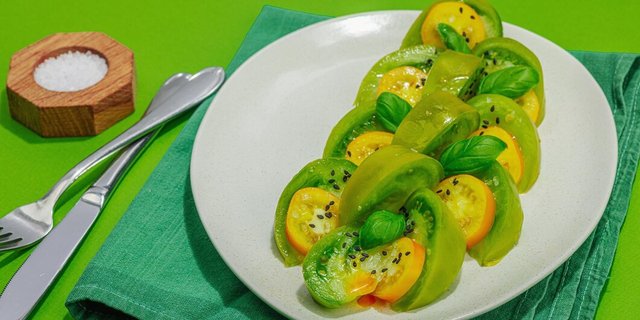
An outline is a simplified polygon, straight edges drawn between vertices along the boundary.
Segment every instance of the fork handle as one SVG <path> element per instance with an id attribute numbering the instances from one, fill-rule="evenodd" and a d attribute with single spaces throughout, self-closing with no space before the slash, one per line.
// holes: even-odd
<path id="1" fill-rule="evenodd" d="M 59 197 L 64 191 L 84 173 L 100 161 L 154 129 L 163 123 L 174 118 L 183 112 L 193 107 L 217 90 L 224 80 L 224 72 L 222 68 L 216 67 L 205 69 L 191 77 L 188 85 L 185 85 L 182 89 L 158 104 L 157 109 L 151 112 L 126 131 L 99 149 L 79 163 L 65 174 L 52 188 L 45 196 L 38 201 L 41 205 L 53 208 Z"/>

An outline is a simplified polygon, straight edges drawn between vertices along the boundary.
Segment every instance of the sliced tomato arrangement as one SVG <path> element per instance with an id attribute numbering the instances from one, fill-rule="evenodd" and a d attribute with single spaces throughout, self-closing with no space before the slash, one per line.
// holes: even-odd
<path id="1" fill-rule="evenodd" d="M 328 191 L 319 188 L 311 187 L 307 187 L 299 190 L 294 194 L 289 206 L 286 219 L 286 232 L 287 238 L 293 247 L 302 254 L 305 255 L 313 245 L 322 237 L 338 226 L 338 219 L 340 199 Z"/>
<path id="2" fill-rule="evenodd" d="M 450 177 L 442 181 L 436 188 L 436 192 L 440 197 L 459 223 L 465 235 L 466 239 L 467 249 L 469 249 L 482 240 L 489 232 L 494 222 L 496 207 L 495 199 L 491 190 L 483 181 L 473 176 L 465 174 Z"/>

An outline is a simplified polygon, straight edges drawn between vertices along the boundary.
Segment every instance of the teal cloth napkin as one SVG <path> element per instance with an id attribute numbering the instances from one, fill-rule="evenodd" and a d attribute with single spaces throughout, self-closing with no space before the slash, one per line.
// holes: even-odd
<path id="1" fill-rule="evenodd" d="M 119 319 L 129 317 L 149 319 L 203 319 L 207 318 L 250 319 L 277 318 L 281 316 L 259 299 L 241 283 L 224 263 L 210 242 L 199 220 L 190 187 L 189 164 L 194 137 L 200 122 L 211 100 L 209 98 L 193 115 L 103 246 L 89 265 L 69 296 L 66 304 L 72 316 L 78 319 Z M 602 87 L 612 107 L 618 132 L 619 150 L 619 162 L 614 190 L 605 213 L 596 230 L 570 259 L 554 272 L 529 290 L 500 307 L 481 317 L 486 319 L 507 318 L 525 319 L 534 318 L 592 318 L 594 314 L 614 256 L 618 235 L 626 213 L 640 150 L 638 118 L 640 76 L 637 56 L 628 54 L 611 54 L 575 52 L 575 56 L 586 65 Z M 305 26 L 329 18 L 269 7 L 264 7 L 227 70 L 229 75 L 244 61 L 258 50 L 286 34 Z"/>

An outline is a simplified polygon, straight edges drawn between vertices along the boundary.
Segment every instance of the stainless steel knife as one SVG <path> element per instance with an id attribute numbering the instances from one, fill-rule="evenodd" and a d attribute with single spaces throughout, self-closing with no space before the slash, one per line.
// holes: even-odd
<path id="1" fill-rule="evenodd" d="M 107 200 L 110 193 L 131 163 L 155 134 L 155 131 L 128 146 L 95 183 L 86 191 L 78 202 L 65 217 L 37 247 L 9 282 L 0 298 L 0 319 L 25 319 L 55 279 L 95 221 Z M 155 106 L 175 93 L 189 80 L 190 74 L 176 74 L 166 81 L 149 106 L 146 113 L 152 112 Z"/>

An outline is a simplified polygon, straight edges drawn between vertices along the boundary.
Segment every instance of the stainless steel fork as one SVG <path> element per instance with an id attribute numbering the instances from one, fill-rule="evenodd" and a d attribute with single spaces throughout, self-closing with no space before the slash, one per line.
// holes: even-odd
<path id="1" fill-rule="evenodd" d="M 48 234 L 53 227 L 53 210 L 56 202 L 64 191 L 85 172 L 105 158 L 121 149 L 164 123 L 196 105 L 219 88 L 225 78 L 223 68 L 213 67 L 202 70 L 185 81 L 163 100 L 158 102 L 157 107 L 146 115 L 132 127 L 82 161 L 70 170 L 40 199 L 32 203 L 17 208 L 10 212 L 0 220 L 0 252 L 32 245 Z"/>

